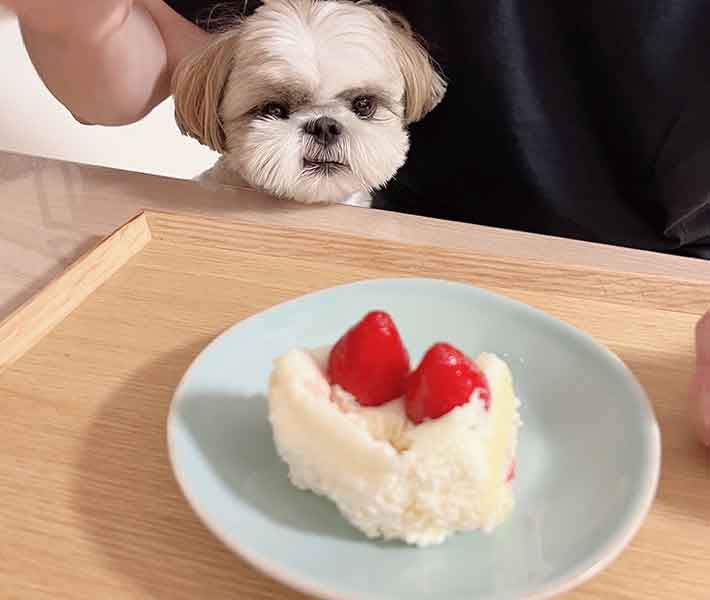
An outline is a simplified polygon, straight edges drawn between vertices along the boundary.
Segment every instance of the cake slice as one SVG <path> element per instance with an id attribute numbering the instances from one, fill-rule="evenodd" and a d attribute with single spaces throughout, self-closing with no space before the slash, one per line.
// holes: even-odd
<path id="1" fill-rule="evenodd" d="M 469 363 L 454 364 L 448 373 L 447 354 L 433 368 L 427 358 L 439 345 L 434 345 L 415 372 L 402 374 L 401 387 L 390 383 L 378 387 L 377 382 L 353 387 L 367 391 L 369 406 L 358 401 L 358 397 L 332 380 L 332 349 L 314 351 L 295 349 L 276 360 L 269 384 L 269 416 L 278 453 L 289 466 L 289 477 L 295 486 L 328 497 L 354 526 L 370 537 L 397 539 L 421 546 L 441 543 L 454 531 L 492 530 L 513 510 L 513 478 L 518 431 L 520 422 L 511 373 L 506 364 L 494 354 L 482 354 L 473 362 L 461 354 L 456 359 Z M 412 410 L 413 399 L 422 402 L 436 417 Z M 383 389 L 403 391 L 401 395 L 385 401 L 378 391 Z M 401 359 L 389 361 L 401 371 Z M 380 404 L 371 405 L 375 396 Z M 368 360 L 360 360 L 358 369 Z"/>

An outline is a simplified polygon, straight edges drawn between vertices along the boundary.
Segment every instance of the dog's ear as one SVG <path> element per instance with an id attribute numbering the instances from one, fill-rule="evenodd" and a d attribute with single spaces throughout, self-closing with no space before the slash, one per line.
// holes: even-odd
<path id="1" fill-rule="evenodd" d="M 172 86 L 175 105 L 175 119 L 182 133 L 196 139 L 201 143 L 220 153 L 226 153 L 226 139 L 220 112 L 220 105 L 233 63 L 237 32 L 234 30 L 218 36 L 206 47 L 197 53 L 184 59 L 177 67 L 173 76 Z"/>
<path id="2" fill-rule="evenodd" d="M 388 28 L 392 42 L 397 52 L 399 65 L 405 82 L 405 91 L 404 104 L 405 108 L 404 119 L 406 125 L 421 119 L 440 103 L 446 93 L 446 83 L 442 75 L 430 56 L 424 44 L 413 30 L 407 20 L 399 14 L 379 8 L 375 9 Z"/>

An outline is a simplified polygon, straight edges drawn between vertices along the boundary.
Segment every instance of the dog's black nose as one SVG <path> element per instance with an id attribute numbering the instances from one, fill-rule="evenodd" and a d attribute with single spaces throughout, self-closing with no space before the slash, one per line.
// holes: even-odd
<path id="1" fill-rule="evenodd" d="M 342 133 L 342 126 L 334 119 L 326 116 L 307 122 L 304 127 L 304 131 L 314 137 L 318 142 L 324 146 L 328 146 L 334 143 Z"/>

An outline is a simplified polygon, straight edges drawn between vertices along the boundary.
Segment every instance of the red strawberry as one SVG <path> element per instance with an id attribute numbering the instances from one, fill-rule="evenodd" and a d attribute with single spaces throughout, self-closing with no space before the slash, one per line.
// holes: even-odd
<path id="1" fill-rule="evenodd" d="M 417 369 L 408 378 L 405 385 L 405 398 L 406 412 L 409 419 L 417 425 L 427 419 L 433 419 L 441 417 L 456 407 L 467 403 L 476 389 L 480 389 L 479 393 L 487 411 L 490 404 L 490 394 L 488 384 L 484 374 L 468 357 L 451 345 L 444 343 L 437 343 L 428 350 Z"/>
<path id="2" fill-rule="evenodd" d="M 516 475 L 516 462 L 517 464 L 516 458 L 513 458 L 508 473 L 506 477 L 506 483 L 508 483 L 514 480 Z"/>
<path id="3" fill-rule="evenodd" d="M 374 311 L 369 313 L 358 323 L 344 334 L 331 350 L 327 367 L 327 374 L 331 384 L 337 384 L 353 395 L 362 406 L 378 406 L 404 394 L 404 382 L 409 372 L 409 357 L 394 323 L 387 313 L 380 311 Z"/>

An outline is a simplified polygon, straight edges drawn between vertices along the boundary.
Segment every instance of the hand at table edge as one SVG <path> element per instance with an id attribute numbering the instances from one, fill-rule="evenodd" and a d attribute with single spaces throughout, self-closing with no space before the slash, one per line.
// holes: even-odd
<path id="1" fill-rule="evenodd" d="M 694 428 L 701 442 L 710 448 L 710 310 L 698 321 L 695 330 L 696 358 L 695 372 L 691 383 L 689 396 L 690 406 L 690 414 Z"/>

